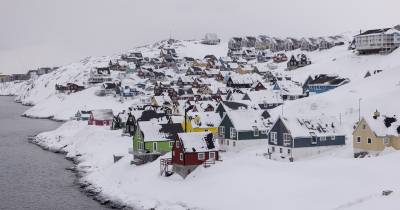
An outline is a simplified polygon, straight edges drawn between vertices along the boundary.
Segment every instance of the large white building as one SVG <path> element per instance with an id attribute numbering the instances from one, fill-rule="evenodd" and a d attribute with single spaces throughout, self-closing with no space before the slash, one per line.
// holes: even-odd
<path id="1" fill-rule="evenodd" d="M 400 31 L 396 29 L 392 28 L 386 28 L 382 29 L 375 29 L 366 31 L 355 36 L 355 43 L 356 49 L 360 54 L 377 53 L 381 53 L 390 52 L 400 46 Z"/>

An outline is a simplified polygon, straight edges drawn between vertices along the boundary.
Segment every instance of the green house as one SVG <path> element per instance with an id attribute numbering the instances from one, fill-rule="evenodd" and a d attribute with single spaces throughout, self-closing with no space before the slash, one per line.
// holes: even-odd
<path id="1" fill-rule="evenodd" d="M 156 120 L 152 120 L 150 121 L 138 121 L 137 126 L 134 133 L 133 140 L 133 149 L 134 163 L 144 163 L 152 161 L 158 158 L 159 156 L 171 151 L 174 141 L 178 133 L 184 132 L 180 123 L 173 123 L 170 121 L 166 123 L 160 123 Z"/>

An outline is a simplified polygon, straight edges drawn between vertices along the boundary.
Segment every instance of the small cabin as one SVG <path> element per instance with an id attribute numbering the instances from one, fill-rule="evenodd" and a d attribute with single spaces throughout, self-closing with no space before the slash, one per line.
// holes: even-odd
<path id="1" fill-rule="evenodd" d="M 88 121 L 88 125 L 105 126 L 111 126 L 112 122 L 114 118 L 113 111 L 110 109 L 99 109 L 95 110 L 92 110 Z"/>
<path id="2" fill-rule="evenodd" d="M 172 159 L 173 171 L 177 173 L 183 177 L 185 177 L 194 170 L 200 165 L 214 164 L 216 160 L 220 160 L 219 151 L 219 147 L 218 143 L 214 138 L 213 134 L 209 132 L 195 132 L 193 133 L 178 133 L 178 136 L 173 146 L 172 153 Z"/>

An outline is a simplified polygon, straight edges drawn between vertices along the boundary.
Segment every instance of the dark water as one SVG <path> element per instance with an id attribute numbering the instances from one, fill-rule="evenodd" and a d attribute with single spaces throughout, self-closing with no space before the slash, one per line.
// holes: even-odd
<path id="1" fill-rule="evenodd" d="M 60 155 L 45 151 L 35 145 L 28 143 L 27 136 L 54 129 L 61 124 L 48 120 L 38 120 L 24 118 L 19 116 L 28 108 L 14 102 L 12 97 L 0 97 L 0 210 L 11 209 L 46 209 L 57 210 L 66 209 L 71 210 L 106 209 L 98 203 L 79 191 L 78 187 L 73 184 L 76 175 L 64 169 L 71 166 L 73 164 Z"/>

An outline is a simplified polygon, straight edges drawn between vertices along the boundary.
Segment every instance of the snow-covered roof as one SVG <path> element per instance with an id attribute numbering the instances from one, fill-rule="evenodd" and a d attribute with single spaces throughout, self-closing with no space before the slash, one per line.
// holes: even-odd
<path id="1" fill-rule="evenodd" d="M 260 104 L 279 104 L 283 103 L 283 100 L 281 96 L 277 93 L 275 93 L 271 90 L 261 90 L 259 91 L 250 91 L 246 93 L 246 94 L 253 103 Z"/>
<path id="2" fill-rule="evenodd" d="M 249 109 L 251 110 L 242 110 L 226 111 L 227 115 L 233 124 L 234 126 L 237 131 L 244 131 L 253 130 L 255 126 L 258 130 L 266 130 L 266 131 L 270 129 L 273 123 L 272 119 L 270 118 L 269 113 L 265 110 L 253 110 Z"/>
<path id="3" fill-rule="evenodd" d="M 306 137 L 314 135 L 317 136 L 332 136 L 345 135 L 336 117 L 323 115 L 317 116 L 306 116 L 302 117 L 300 116 L 296 116 L 280 117 L 286 126 L 290 131 L 291 135 L 294 137 Z"/>
<path id="4" fill-rule="evenodd" d="M 167 103 L 168 104 L 172 104 L 172 100 L 169 96 L 163 95 L 159 96 L 154 96 L 154 99 L 159 106 L 161 106 Z"/>
<path id="5" fill-rule="evenodd" d="M 146 142 L 153 141 L 170 141 L 174 140 L 175 135 L 179 132 L 183 132 L 183 130 L 180 123 L 169 123 L 165 120 L 160 122 L 154 119 L 153 120 L 147 121 L 138 121 L 138 123 L 139 127 L 143 134 L 145 143 Z"/>
<path id="6" fill-rule="evenodd" d="M 206 140 L 207 136 L 207 135 L 212 134 L 209 132 L 194 132 L 190 133 L 178 133 L 178 138 L 182 141 L 185 152 L 200 152 L 213 151 L 217 151 L 219 150 L 219 146 L 217 140 L 216 142 L 214 138 L 211 140 L 214 147 L 211 147 L 213 146 L 209 144 L 208 145 Z"/>
<path id="7" fill-rule="evenodd" d="M 371 114 L 371 117 L 365 117 L 363 118 L 367 123 L 372 130 L 374 131 L 377 136 L 384 136 L 391 135 L 398 136 L 400 135 L 399 130 L 400 132 L 400 122 L 397 116 L 400 116 L 400 115 L 397 114 L 393 115 L 381 115 L 375 119 L 374 119 Z M 389 123 L 391 118 L 396 120 L 397 121 L 390 123 Z M 386 119 L 387 123 L 384 123 Z"/>
<path id="8" fill-rule="evenodd" d="M 191 112 L 187 113 L 188 116 L 192 123 L 192 127 L 197 128 L 202 128 L 217 127 L 219 124 L 221 120 L 220 116 L 218 113 L 214 112 L 204 112 L 200 111 L 198 112 Z"/>
<path id="9" fill-rule="evenodd" d="M 99 109 L 95 110 L 92 110 L 91 113 L 94 119 L 97 120 L 113 120 L 114 114 L 113 116 L 113 111 L 110 109 Z"/>

